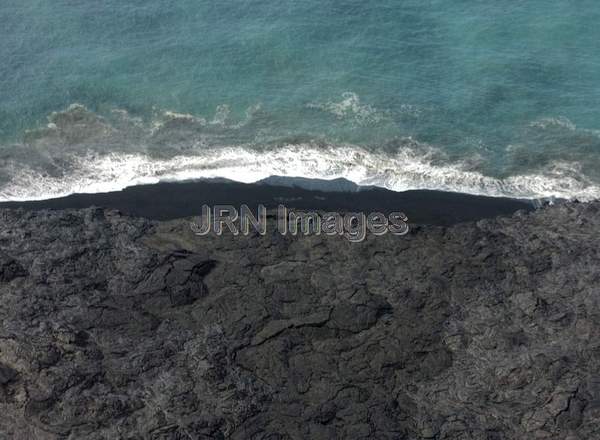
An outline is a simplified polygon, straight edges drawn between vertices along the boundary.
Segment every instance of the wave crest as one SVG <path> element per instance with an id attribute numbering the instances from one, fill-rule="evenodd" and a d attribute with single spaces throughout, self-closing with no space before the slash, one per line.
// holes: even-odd
<path id="1" fill-rule="evenodd" d="M 343 92 L 341 101 L 331 101 L 324 103 L 311 103 L 307 104 L 307 108 L 319 110 L 332 115 L 341 120 L 351 120 L 360 125 L 373 125 L 381 122 L 387 118 L 384 112 L 380 111 L 371 105 L 362 103 L 360 98 L 355 92 Z"/>
<path id="2" fill-rule="evenodd" d="M 219 177 L 245 182 L 254 182 L 274 175 L 323 179 L 344 178 L 360 185 L 374 185 L 397 191 L 416 189 L 442 190 L 484 195 L 529 198 L 555 197 L 588 200 L 600 197 L 598 182 L 587 177 L 595 164 L 586 160 L 589 150 L 597 146 L 597 138 L 578 131 L 576 138 L 553 136 L 553 143 L 512 144 L 504 150 L 504 177 L 493 176 L 486 169 L 491 159 L 479 152 L 452 157 L 450 153 L 407 138 L 394 138 L 374 149 L 343 143 L 313 142 L 310 137 L 289 136 L 287 142 L 261 141 L 261 130 L 248 126 L 265 116 L 258 105 L 249 108 L 240 120 L 233 120 L 229 107 L 223 105 L 216 108 L 214 116 L 206 118 L 184 113 L 157 111 L 149 122 L 124 110 L 114 110 L 102 116 L 79 104 L 73 104 L 64 111 L 51 113 L 46 126 L 27 132 L 25 143 L 3 146 L 0 158 L 0 201 L 47 199 L 75 193 L 115 191 L 137 184 Z M 343 95 L 342 101 L 313 106 L 341 117 L 374 122 L 385 115 L 371 106 L 362 104 L 358 96 L 350 92 Z M 561 131 L 575 129 L 570 121 L 559 118 L 538 121 L 529 127 L 544 132 L 558 127 Z M 565 149 L 563 145 L 575 145 L 579 148 Z M 536 143 L 541 137 L 532 137 Z"/>
<path id="3" fill-rule="evenodd" d="M 276 150 L 260 151 L 245 147 L 208 148 L 202 155 L 181 155 L 166 159 L 153 158 L 146 154 L 91 154 L 84 157 L 72 156 L 67 160 L 69 172 L 58 175 L 49 175 L 32 168 L 21 169 L 0 189 L 0 201 L 35 200 L 64 196 L 74 193 L 89 193 L 115 191 L 132 185 L 156 183 L 162 181 L 179 181 L 206 178 L 224 178 L 247 183 L 255 182 L 274 175 L 282 176 L 327 179 L 344 178 L 360 185 L 373 185 L 396 191 L 419 189 L 443 190 L 492 196 L 505 196 L 521 198 L 540 198 L 553 197 L 589 200 L 600 197 L 600 187 L 581 178 L 575 163 L 555 163 L 541 173 L 512 176 L 502 179 L 467 170 L 459 164 L 433 164 L 431 156 L 407 147 L 394 154 L 373 152 L 361 147 L 350 145 L 324 147 L 312 144 L 284 145 Z"/>

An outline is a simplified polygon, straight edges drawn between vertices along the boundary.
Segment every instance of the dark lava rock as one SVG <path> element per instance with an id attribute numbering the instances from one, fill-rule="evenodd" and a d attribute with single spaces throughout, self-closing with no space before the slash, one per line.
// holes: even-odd
<path id="1" fill-rule="evenodd" d="M 0 282 L 9 282 L 16 278 L 25 276 L 27 273 L 21 265 L 14 259 L 5 254 L 0 253 Z"/>
<path id="2" fill-rule="evenodd" d="M 274 232 L 264 237 L 194 236 L 186 220 L 161 223 L 125 217 L 116 212 L 97 209 L 31 212 L 0 210 L 0 439 L 8 439 L 456 439 L 599 439 L 600 431 L 600 203 L 548 206 L 534 213 L 452 226 L 415 228 L 408 236 L 370 236 L 363 243 L 350 243 L 342 237 L 283 237 Z"/>

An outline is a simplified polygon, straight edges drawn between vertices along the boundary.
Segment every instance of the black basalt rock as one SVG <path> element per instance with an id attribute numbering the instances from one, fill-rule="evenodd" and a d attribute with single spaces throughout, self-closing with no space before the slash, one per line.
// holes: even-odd
<path id="1" fill-rule="evenodd" d="M 343 237 L 309 236 L 195 236 L 187 220 L 155 222 L 97 208 L 65 211 L 1 211 L 0 246 L 0 439 L 329 439 L 333 438 L 422 440 L 600 439 L 600 219 L 597 215 L 600 202 L 546 206 L 535 212 L 444 227 L 422 226 L 406 236 L 369 236 L 363 243 L 350 243 Z"/>
<path id="2" fill-rule="evenodd" d="M 14 259 L 3 253 L 0 253 L 0 282 L 9 282 L 16 278 L 26 276 L 27 274 L 26 270 Z"/>

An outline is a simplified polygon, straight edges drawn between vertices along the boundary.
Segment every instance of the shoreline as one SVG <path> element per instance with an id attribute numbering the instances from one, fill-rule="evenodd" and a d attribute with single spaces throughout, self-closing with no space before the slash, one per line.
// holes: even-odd
<path id="1" fill-rule="evenodd" d="M 339 190 L 335 188 L 349 188 L 345 182 L 333 181 L 333 185 L 317 189 L 321 181 L 306 188 L 305 182 L 298 187 L 293 179 L 284 180 L 278 179 L 274 184 L 261 182 L 248 184 L 215 179 L 181 182 L 166 182 L 128 187 L 121 191 L 103 193 L 75 194 L 59 198 L 33 201 L 0 202 L 0 208 L 23 209 L 27 211 L 77 209 L 95 206 L 119 210 L 126 215 L 154 220 L 170 220 L 200 215 L 202 205 L 230 205 L 237 207 L 244 204 L 253 209 L 259 204 L 271 209 L 280 204 L 299 210 L 355 212 L 382 212 L 386 214 L 395 211 L 402 211 L 409 217 L 409 223 L 445 226 L 463 222 L 510 215 L 519 210 L 531 211 L 535 209 L 533 201 L 430 190 L 413 190 L 397 192 L 377 187 L 356 187 L 355 191 Z"/>

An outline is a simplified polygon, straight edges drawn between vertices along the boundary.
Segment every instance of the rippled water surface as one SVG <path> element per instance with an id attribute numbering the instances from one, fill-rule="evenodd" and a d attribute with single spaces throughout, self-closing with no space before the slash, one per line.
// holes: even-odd
<path id="1" fill-rule="evenodd" d="M 143 1 L 2 0 L 0 8 L 0 200 L 48 198 L 74 192 L 106 191 L 137 183 L 218 176 L 250 182 L 272 174 L 330 178 L 339 177 L 398 190 L 428 188 L 523 197 L 561 196 L 588 199 L 600 196 L 600 3 L 591 0 L 569 1 L 530 0 L 526 2 L 413 0 L 362 1 L 292 0 L 270 1 L 147 0 Z"/>

